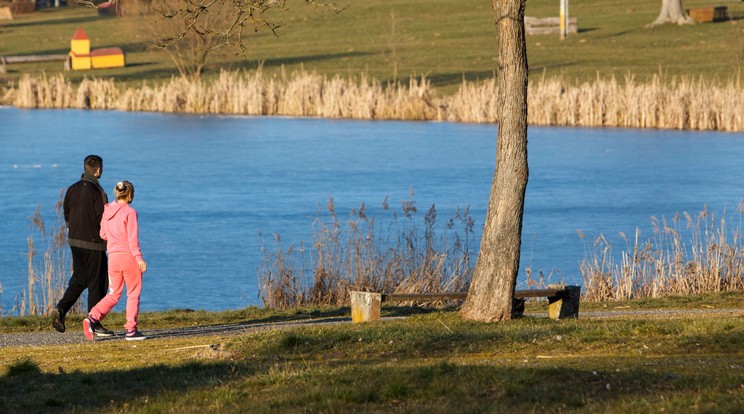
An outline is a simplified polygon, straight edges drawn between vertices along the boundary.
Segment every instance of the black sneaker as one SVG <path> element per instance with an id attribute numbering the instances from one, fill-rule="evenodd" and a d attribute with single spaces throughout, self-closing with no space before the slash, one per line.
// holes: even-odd
<path id="1" fill-rule="evenodd" d="M 65 314 L 60 308 L 55 308 L 51 313 L 52 319 L 53 317 L 52 325 L 54 329 L 61 333 L 65 332 L 66 328 L 64 322 L 65 318 Z"/>
<path id="2" fill-rule="evenodd" d="M 113 331 L 109 330 L 102 325 L 103 324 L 99 322 L 93 326 L 93 332 L 95 336 L 100 337 L 110 337 L 114 335 Z"/>
<path id="3" fill-rule="evenodd" d="M 126 334 L 125 339 L 128 341 L 132 341 L 143 340 L 148 338 L 139 331 L 135 329 L 134 331 L 128 331 Z"/>

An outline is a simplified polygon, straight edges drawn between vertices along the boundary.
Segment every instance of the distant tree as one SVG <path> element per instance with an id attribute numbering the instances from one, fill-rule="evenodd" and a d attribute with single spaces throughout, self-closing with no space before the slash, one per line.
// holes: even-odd
<path id="1" fill-rule="evenodd" d="M 135 22 L 147 30 L 152 38 L 150 46 L 164 50 L 168 53 L 182 77 L 196 79 L 200 77 L 211 55 L 215 53 L 229 53 L 247 56 L 247 46 L 249 35 L 266 29 L 276 35 L 283 24 L 279 19 L 280 13 L 288 10 L 287 0 L 127 0 L 123 14 L 134 18 Z M 316 7 L 326 7 L 338 13 L 342 10 L 333 3 L 319 3 L 314 0 L 305 0 L 307 4 Z"/>
<path id="2" fill-rule="evenodd" d="M 682 25 L 683 24 L 693 24 L 694 20 L 687 15 L 684 10 L 682 4 L 682 0 L 662 0 L 662 4 L 660 13 L 656 20 L 648 26 L 654 26 L 662 24 L 667 24 L 669 23 Z"/>
<path id="3" fill-rule="evenodd" d="M 512 305 L 520 261 L 521 237 L 525 195 L 528 178 L 527 137 L 527 101 L 528 69 L 524 21 L 525 0 L 491 0 L 498 33 L 498 127 L 496 167 L 492 183 L 486 219 L 484 226 L 479 255 L 467 298 L 460 312 L 465 319 L 492 322 L 512 319 Z"/>

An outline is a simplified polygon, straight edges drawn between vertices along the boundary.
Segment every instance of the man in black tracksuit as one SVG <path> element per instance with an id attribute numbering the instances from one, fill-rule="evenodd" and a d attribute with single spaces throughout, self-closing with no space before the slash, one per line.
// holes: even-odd
<path id="1" fill-rule="evenodd" d="M 99 184 L 98 179 L 102 174 L 103 162 L 100 156 L 90 155 L 84 159 L 84 172 L 80 180 L 68 188 L 64 199 L 63 210 L 68 232 L 68 243 L 71 247 L 73 271 L 67 289 L 52 313 L 53 320 L 52 325 L 59 332 L 65 332 L 65 316 L 74 305 L 84 290 L 88 288 L 88 312 L 106 295 L 108 287 L 106 243 L 100 236 L 100 224 L 105 204 L 108 202 L 106 193 Z M 114 333 L 99 325 L 94 333 L 98 336 L 112 336 Z"/>

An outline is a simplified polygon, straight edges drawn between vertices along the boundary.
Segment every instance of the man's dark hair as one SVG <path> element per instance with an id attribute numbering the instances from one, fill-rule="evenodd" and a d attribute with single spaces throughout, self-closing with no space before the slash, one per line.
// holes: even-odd
<path id="1" fill-rule="evenodd" d="M 103 161 L 101 157 L 96 155 L 88 155 L 84 161 L 84 168 L 85 172 L 92 175 L 95 174 L 96 170 L 102 167 Z"/>

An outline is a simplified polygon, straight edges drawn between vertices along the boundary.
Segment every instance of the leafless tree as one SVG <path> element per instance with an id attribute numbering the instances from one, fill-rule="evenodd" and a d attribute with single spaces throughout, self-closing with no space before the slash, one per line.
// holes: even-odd
<path id="1" fill-rule="evenodd" d="M 693 24 L 694 20 L 689 16 L 685 12 L 682 5 L 682 0 L 662 0 L 662 4 L 660 13 L 656 20 L 648 26 L 653 26 L 670 23 L 675 24 Z"/>
<path id="2" fill-rule="evenodd" d="M 528 178 L 527 141 L 527 100 L 528 70 L 525 37 L 524 14 L 526 0 L 492 0 L 492 7 L 498 32 L 498 67 L 499 103 L 496 165 L 478 259 L 466 301 L 461 310 L 463 318 L 488 322 L 507 320 L 512 318 L 512 304 L 520 260 L 521 236 L 525 194 Z"/>
<path id="3" fill-rule="evenodd" d="M 149 46 L 165 50 L 169 55 L 183 77 L 194 79 L 199 78 L 208 62 L 208 58 L 215 53 L 229 53 L 242 55 L 248 58 L 247 47 L 250 35 L 257 32 L 267 30 L 278 36 L 283 24 L 279 19 L 281 12 L 288 10 L 287 0 L 128 0 L 124 6 L 124 15 L 135 18 L 136 22 L 148 30 L 152 38 Z M 337 13 L 344 10 L 333 3 L 321 3 L 314 0 L 305 0 L 305 5 L 327 8 Z"/>

